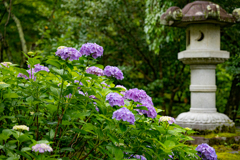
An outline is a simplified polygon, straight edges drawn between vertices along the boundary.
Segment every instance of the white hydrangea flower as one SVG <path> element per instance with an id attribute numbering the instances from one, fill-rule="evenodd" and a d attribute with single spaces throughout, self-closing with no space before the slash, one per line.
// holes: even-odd
<path id="1" fill-rule="evenodd" d="M 20 130 L 21 131 L 25 130 L 29 131 L 29 127 L 28 127 L 25 125 L 16 125 L 12 128 L 15 130 Z"/>

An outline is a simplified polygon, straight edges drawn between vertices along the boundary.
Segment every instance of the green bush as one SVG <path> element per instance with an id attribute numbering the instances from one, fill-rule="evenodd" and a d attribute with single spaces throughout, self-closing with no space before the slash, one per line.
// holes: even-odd
<path id="1" fill-rule="evenodd" d="M 5 63 L 0 65 L 0 116 L 0 159 L 14 160 L 21 159 L 60 159 L 64 160 L 71 159 L 117 159 L 115 160 L 139 158 L 135 155 L 141 155 L 145 157 L 149 160 L 154 159 L 169 159 L 171 154 L 176 159 L 199 159 L 194 148 L 184 144 L 185 141 L 193 139 L 187 135 L 194 132 L 188 129 L 185 129 L 173 123 L 171 124 L 166 121 L 159 122 L 160 114 L 154 118 L 150 118 L 145 114 L 141 114 L 135 109 L 139 109 L 147 111 L 147 107 L 139 106 L 141 103 L 125 99 L 124 106 L 110 105 L 106 98 L 108 94 L 113 92 L 123 96 L 124 89 L 115 87 L 113 83 L 113 77 L 102 76 L 86 73 L 86 67 L 95 66 L 104 69 L 102 65 L 96 64 L 97 60 L 89 56 L 82 56 L 77 60 L 70 61 L 69 59 L 64 60 L 53 54 L 45 58 L 33 54 L 28 57 L 28 64 L 30 68 L 28 72 L 14 64 L 9 64 Z M 125 106 L 134 114 L 135 120 L 134 125 L 126 121 L 113 119 L 113 112 Z M 32 147 L 42 143 L 48 144 L 54 151 L 35 152 Z M 31 72 L 34 68 L 40 64 L 40 61 L 48 67 L 50 71 L 45 68 L 37 72 Z M 19 125 L 25 125 L 25 128 L 17 128 Z M 80 81 L 83 85 L 78 85 Z M 157 110 L 158 113 L 162 111 Z"/>

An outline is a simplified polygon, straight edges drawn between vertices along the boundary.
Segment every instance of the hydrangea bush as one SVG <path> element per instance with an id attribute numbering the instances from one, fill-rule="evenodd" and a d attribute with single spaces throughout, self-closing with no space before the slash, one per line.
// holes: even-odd
<path id="1" fill-rule="evenodd" d="M 198 159 L 197 151 L 192 147 L 185 145 L 184 142 L 192 139 L 185 134 L 192 132 L 174 124 L 175 120 L 170 118 L 160 118 L 160 110 L 155 108 L 151 98 L 145 91 L 137 88 L 131 89 L 127 89 L 123 86 L 114 84 L 111 79 L 117 79 L 119 84 L 124 77 L 122 72 L 119 68 L 111 66 L 104 67 L 95 63 L 97 58 L 103 56 L 103 48 L 95 43 L 86 43 L 78 50 L 74 48 L 61 46 L 55 52 L 51 54 L 45 59 L 39 56 L 27 56 L 29 69 L 25 69 L 19 68 L 9 62 L 0 64 L 0 155 L 0 159 L 56 159 L 60 160 L 75 159 L 81 160 L 104 159 L 115 160 L 130 159 L 155 159 L 159 160 L 168 159 L 170 154 L 179 159 Z"/>

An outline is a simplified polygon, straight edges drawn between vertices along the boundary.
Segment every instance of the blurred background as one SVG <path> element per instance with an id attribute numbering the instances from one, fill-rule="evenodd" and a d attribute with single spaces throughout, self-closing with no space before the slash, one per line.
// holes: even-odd
<path id="1" fill-rule="evenodd" d="M 81 45 L 88 42 L 96 43 L 104 47 L 104 56 L 99 59 L 98 63 L 105 65 L 117 66 L 123 71 L 125 79 L 114 83 L 123 85 L 129 89 L 134 88 L 144 89 L 152 98 L 156 108 L 164 109 L 162 114 L 176 117 L 179 113 L 190 110 L 190 93 L 189 89 L 190 81 L 190 70 L 188 65 L 185 65 L 177 59 L 177 53 L 186 49 L 185 36 L 185 29 L 173 28 L 167 27 L 160 25 L 160 17 L 170 6 L 177 6 L 182 8 L 188 3 L 192 2 L 192 0 L 0 0 L 0 62 L 7 61 L 17 64 L 21 67 L 26 68 L 26 59 L 22 53 L 32 51 L 40 55 L 44 56 L 55 53 L 58 46 L 65 46 L 80 49 Z M 217 99 L 216 106 L 219 112 L 226 114 L 237 123 L 239 123 L 240 117 L 240 109 L 239 111 L 240 100 L 240 25 L 236 24 L 229 28 L 223 28 L 221 31 L 221 49 L 231 52 L 231 58 L 226 62 L 218 66 L 216 71 L 217 77 Z M 235 8 L 240 8 L 240 0 L 221 0 L 223 1 L 211 0 L 218 4 L 230 14 Z"/>

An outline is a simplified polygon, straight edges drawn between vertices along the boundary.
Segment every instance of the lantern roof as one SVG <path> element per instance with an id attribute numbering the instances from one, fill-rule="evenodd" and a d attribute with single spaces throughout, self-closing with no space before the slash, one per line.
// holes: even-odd
<path id="1" fill-rule="evenodd" d="M 176 27 L 185 27 L 190 24 L 195 23 L 207 23 L 218 24 L 222 27 L 224 27 L 229 26 L 238 22 L 240 22 L 240 8 L 235 9 L 232 14 L 227 13 L 224 9 L 217 4 L 214 3 L 209 1 L 196 1 L 186 5 L 182 10 L 178 7 L 174 6 L 169 8 L 161 17 L 161 21 L 160 23 L 164 25 Z"/>

